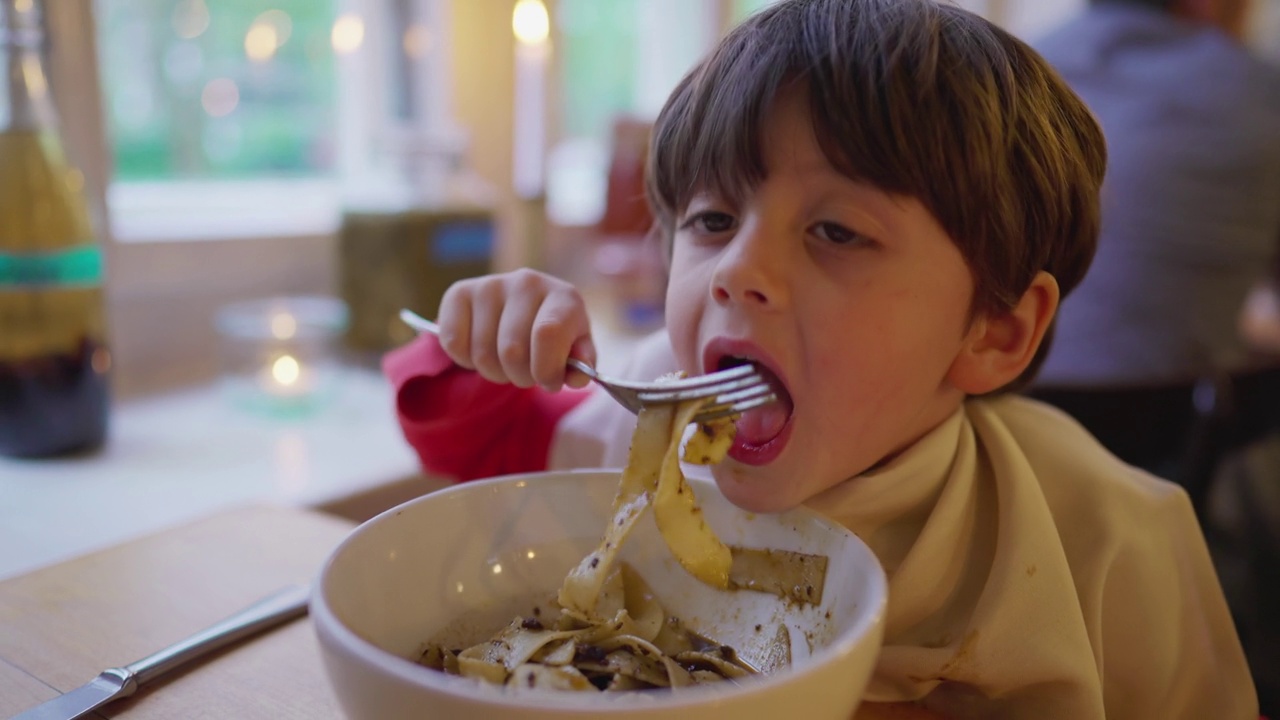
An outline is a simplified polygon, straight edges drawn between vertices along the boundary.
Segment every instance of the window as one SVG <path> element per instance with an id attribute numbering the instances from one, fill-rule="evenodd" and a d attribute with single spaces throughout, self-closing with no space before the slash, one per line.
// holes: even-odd
<path id="1" fill-rule="evenodd" d="M 120 398 L 209 379 L 217 370 L 212 315 L 223 303 L 275 294 L 335 293 L 334 241 L 343 195 L 340 179 L 351 177 L 366 185 L 371 178 L 394 175 L 376 152 L 391 134 L 409 143 L 403 122 L 413 108 L 430 107 L 424 130 L 446 122 L 450 115 L 448 72 L 450 0 L 55 0 L 45 3 L 54 89 L 71 155 L 84 170 L 93 205 L 110 220 L 107 249 L 111 341 L 117 359 L 113 387 Z M 467 42 L 510 40 L 510 26 L 475 20 L 472 9 L 498 3 L 465 3 Z M 503 78 L 487 83 L 501 96 Z M 402 58 L 398 73 L 387 66 Z"/>
<path id="2" fill-rule="evenodd" d="M 764 8 L 777 2 L 777 0 L 733 0 L 732 10 L 734 22 L 739 22 L 754 13 Z"/>
<path id="3" fill-rule="evenodd" d="M 385 152 L 408 140 L 405 128 L 430 132 L 448 124 L 447 63 L 440 60 L 449 51 L 446 0 L 94 0 L 105 122 L 113 163 L 108 199 L 114 236 L 122 241 L 328 235 L 336 227 L 343 182 L 362 187 L 396 185 L 398 171 Z"/>
<path id="4" fill-rule="evenodd" d="M 605 136 L 613 113 L 634 109 L 638 76 L 639 38 L 637 23 L 639 0 L 560 0 L 556 8 L 558 36 L 557 48 L 560 54 L 562 98 L 561 109 L 561 133 L 570 138 Z"/>
<path id="5" fill-rule="evenodd" d="M 98 0 L 101 66 L 107 124 L 114 158 L 114 178 L 119 182 L 189 179 L 228 179 L 269 176 L 308 176 L 326 172 L 332 167 L 335 141 L 333 52 L 329 41 L 334 20 L 333 3 L 313 0 L 220 0 Z"/>
<path id="6" fill-rule="evenodd" d="M 713 44 L 722 30 L 720 0 L 558 0 L 555 6 L 555 46 L 558 59 L 560 102 L 555 114 L 559 119 L 558 140 L 549 153 L 547 185 L 548 214 L 554 223 L 571 226 L 592 224 L 603 215 L 613 121 L 626 116 L 646 120 L 655 118 L 673 87 Z"/>
<path id="7" fill-rule="evenodd" d="M 332 0 L 95 0 L 103 110 L 112 166 L 107 196 L 114 237 L 122 242 L 277 235 L 307 235 L 330 231 L 336 221 L 336 195 L 327 178 L 334 167 L 339 138 L 334 101 L 337 93 L 334 43 L 339 41 Z"/>

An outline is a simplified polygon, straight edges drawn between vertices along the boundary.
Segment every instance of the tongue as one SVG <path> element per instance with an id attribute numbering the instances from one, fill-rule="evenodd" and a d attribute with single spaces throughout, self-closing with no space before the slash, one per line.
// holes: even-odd
<path id="1" fill-rule="evenodd" d="M 791 403 L 784 399 L 745 412 L 736 420 L 736 440 L 747 445 L 762 445 L 775 438 L 785 426 L 791 414 Z"/>

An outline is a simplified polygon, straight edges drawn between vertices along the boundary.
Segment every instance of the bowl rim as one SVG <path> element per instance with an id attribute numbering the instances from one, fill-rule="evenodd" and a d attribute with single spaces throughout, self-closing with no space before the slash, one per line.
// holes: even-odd
<path id="1" fill-rule="evenodd" d="M 460 483 L 401 503 L 359 524 L 329 553 L 315 579 L 308 609 L 323 650 L 335 652 L 326 646 L 329 640 L 368 666 L 403 683 L 418 686 L 465 701 L 500 706 L 504 708 L 549 711 L 601 710 L 615 706 L 617 710 L 677 709 L 730 699 L 737 701 L 770 692 L 799 680 L 826 667 L 820 658 L 847 654 L 879 626 L 882 633 L 886 611 L 888 590 L 887 579 L 880 562 L 864 541 L 843 525 L 804 505 L 778 514 L 796 514 L 816 521 L 852 538 L 854 550 L 870 561 L 869 594 L 873 605 L 851 626 L 838 633 L 833 640 L 801 665 L 752 679 L 749 685 L 707 684 L 682 689 L 679 693 L 622 692 L 618 693 L 517 692 L 473 678 L 450 675 L 429 669 L 367 641 L 341 622 L 325 597 L 325 588 L 335 561 L 370 525 L 413 506 L 436 501 L 451 494 L 472 493 L 532 480 L 541 481 L 600 475 L 618 476 L 619 468 L 577 468 L 573 469 L 510 474 Z M 706 491 L 720 492 L 712 480 L 689 476 L 688 481 Z"/>

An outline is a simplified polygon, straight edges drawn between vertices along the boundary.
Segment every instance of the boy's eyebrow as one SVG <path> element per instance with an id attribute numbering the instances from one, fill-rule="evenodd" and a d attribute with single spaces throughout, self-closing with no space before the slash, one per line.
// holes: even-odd
<path id="1" fill-rule="evenodd" d="M 678 210 L 680 214 L 687 212 L 689 208 L 697 203 L 714 204 L 725 200 L 724 194 L 708 190 L 704 190 L 691 193 L 688 198 Z"/>
<path id="2" fill-rule="evenodd" d="M 841 194 L 852 195 L 857 206 L 852 209 L 867 217 L 878 226 L 881 231 L 887 233 L 891 232 L 889 225 L 896 225 L 895 216 L 901 213 L 909 212 L 908 204 L 913 198 L 888 192 L 869 182 L 852 178 L 829 167 L 823 167 L 813 174 L 840 186 Z"/>
<path id="3" fill-rule="evenodd" d="M 875 231 L 884 236 L 893 235 L 890 225 L 897 225 L 892 222 L 893 218 L 887 218 L 890 222 L 886 225 L 885 218 L 881 217 L 884 213 L 866 207 L 866 203 L 859 201 L 836 200 L 833 204 L 839 206 L 847 206 L 848 211 L 862 218 L 867 222 L 873 225 Z"/>
<path id="4" fill-rule="evenodd" d="M 845 207 L 861 216 L 874 225 L 876 230 L 886 236 L 895 232 L 897 214 L 909 212 L 908 204 L 912 198 L 887 192 L 868 182 L 851 178 L 824 166 L 811 173 L 834 188 L 838 185 L 838 189 L 834 191 L 830 188 L 818 195 L 817 201 Z M 722 193 L 707 189 L 692 193 L 680 211 L 678 217 L 683 217 L 695 204 L 702 203 L 713 205 L 727 200 Z"/>

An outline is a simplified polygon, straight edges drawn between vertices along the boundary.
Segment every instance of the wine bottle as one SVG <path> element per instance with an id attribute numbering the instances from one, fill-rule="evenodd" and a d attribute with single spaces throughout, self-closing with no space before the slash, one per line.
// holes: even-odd
<path id="1" fill-rule="evenodd" d="M 68 164 L 58 132 L 57 118 L 43 66 L 40 0 L 0 0 L 0 454 L 18 457 L 48 457 L 98 448 L 105 439 L 108 409 L 108 373 L 112 359 L 105 343 L 102 245 L 96 240 L 82 191 L 83 176 Z"/>

